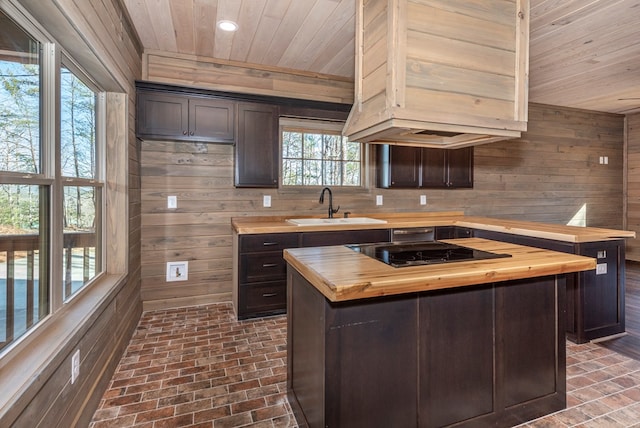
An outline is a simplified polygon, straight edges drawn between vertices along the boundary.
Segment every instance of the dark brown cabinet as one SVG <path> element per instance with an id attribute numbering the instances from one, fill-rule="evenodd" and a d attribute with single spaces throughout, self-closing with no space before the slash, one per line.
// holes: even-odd
<path id="1" fill-rule="evenodd" d="M 625 284 L 625 243 L 622 239 L 583 243 L 574 243 L 475 229 L 474 236 L 483 238 L 580 255 L 595 258 L 598 266 L 597 270 L 586 271 L 567 275 L 567 337 L 577 343 L 584 343 L 592 340 L 625 332 L 625 300 L 624 296 Z"/>
<path id="2" fill-rule="evenodd" d="M 279 153 L 279 112 L 278 107 L 274 105 L 254 103 L 246 103 L 240 102 L 237 110 L 238 136 L 235 148 L 235 187 L 278 187 Z"/>
<path id="3" fill-rule="evenodd" d="M 286 264 L 282 256 L 282 251 L 287 248 L 299 247 L 299 233 L 286 234 L 273 234 L 239 235 L 238 240 L 238 265 L 237 313 L 239 319 L 284 313 L 286 309 Z"/>
<path id="4" fill-rule="evenodd" d="M 446 239 L 469 238 L 474 236 L 473 234 L 473 230 L 469 228 L 456 226 L 436 226 L 435 229 L 435 240 Z"/>
<path id="5" fill-rule="evenodd" d="M 137 106 L 137 134 L 139 138 L 159 139 L 165 140 L 211 142 L 220 143 L 235 143 L 235 102 L 227 99 L 187 95 L 167 92 L 153 91 L 138 91 Z"/>
<path id="6" fill-rule="evenodd" d="M 386 229 L 368 229 L 366 230 L 352 230 L 316 232 L 261 234 L 244 234 L 238 236 L 237 267 L 237 304 L 236 311 L 239 319 L 279 314 L 286 312 L 286 263 L 281 252 L 286 248 L 309 247 L 380 242 L 388 242 L 390 237 L 390 231 Z"/>
<path id="7" fill-rule="evenodd" d="M 566 369 L 564 323 L 565 276 L 550 276 L 498 283 L 343 302 L 330 302 L 296 270 L 288 267 L 288 315 L 287 384 L 288 398 L 300 426 L 317 427 L 438 427 L 447 426 L 472 427 L 507 427 L 562 409 L 566 404 Z"/>
<path id="8" fill-rule="evenodd" d="M 473 188 L 473 148 L 451 149 L 438 149 L 391 145 L 377 145 L 377 186 L 383 188 Z"/>

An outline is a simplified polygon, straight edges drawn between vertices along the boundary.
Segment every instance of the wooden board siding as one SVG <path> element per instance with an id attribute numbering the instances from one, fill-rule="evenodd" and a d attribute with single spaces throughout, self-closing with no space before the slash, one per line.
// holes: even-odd
<path id="1" fill-rule="evenodd" d="M 340 103 L 353 103 L 353 83 L 351 79 L 338 76 L 282 69 L 261 65 L 255 65 L 175 53 L 171 52 L 144 51 L 143 62 L 142 80 L 207 89 L 265 95 L 271 95 Z"/>
<path id="2" fill-rule="evenodd" d="M 626 181 L 626 229 L 636 231 L 640 237 L 640 114 L 635 114 L 627 116 L 626 123 L 626 144 L 627 148 Z M 626 257 L 630 260 L 640 261 L 640 238 L 627 240 Z"/>
<path id="3" fill-rule="evenodd" d="M 127 272 L 127 276 L 118 283 L 102 283 L 93 289 L 100 300 L 88 302 L 85 297 L 77 296 L 71 305 L 49 321 L 61 329 L 52 333 L 46 329 L 41 341 L 55 343 L 51 335 L 64 336 L 64 342 L 44 365 L 36 367 L 30 383 L 21 385 L 19 396 L 0 413 L 0 426 L 88 426 L 100 400 L 139 320 L 142 308 L 140 297 L 140 175 L 139 171 L 140 151 L 135 135 L 135 81 L 141 78 L 141 61 L 142 49 L 120 0 L 55 0 L 44 2 L 37 0 L 21 0 L 20 3 L 106 91 L 113 92 L 107 96 L 116 116 L 106 118 L 121 123 L 126 119 L 125 148 L 127 155 L 123 157 L 119 173 L 115 180 L 108 180 L 107 187 L 118 196 L 109 203 L 128 204 L 121 210 L 129 213 L 127 218 L 109 219 L 105 221 L 128 222 L 128 228 L 118 227 L 115 239 L 126 242 L 126 258 L 107 259 L 107 267 L 114 272 Z M 76 349 L 80 350 L 81 362 L 80 377 L 74 385 L 70 383 L 70 360 Z M 72 307 L 86 305 L 95 311 L 80 318 Z"/>
<path id="4" fill-rule="evenodd" d="M 482 145 L 475 148 L 475 189 L 443 190 L 333 189 L 334 206 L 341 205 L 339 215 L 346 211 L 372 213 L 378 212 L 453 211 L 462 210 L 464 214 L 568 224 L 585 207 L 587 226 L 622 229 L 622 208 L 623 116 L 531 104 L 529 130 L 522 139 Z M 176 306 L 231 299 L 232 249 L 230 218 L 248 215 L 323 215 L 327 206 L 318 204 L 319 190 L 237 189 L 233 187 L 233 148 L 225 145 L 146 141 L 142 143 L 142 294 L 145 309 Z M 188 282 L 164 283 L 166 261 L 190 260 Z M 167 195 L 178 196 L 178 210 L 166 210 Z M 272 196 L 272 208 L 262 208 L 262 198 L 264 194 Z M 375 206 L 375 195 L 384 195 L 384 206 Z M 427 206 L 419 206 L 419 197 L 422 193 L 427 196 Z M 599 165 L 599 155 L 609 157 L 609 165 Z M 370 183 L 375 182 L 371 169 Z"/>

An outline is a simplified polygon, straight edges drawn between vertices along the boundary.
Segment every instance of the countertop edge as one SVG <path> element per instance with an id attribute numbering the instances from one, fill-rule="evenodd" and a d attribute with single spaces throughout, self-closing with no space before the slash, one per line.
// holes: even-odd
<path id="1" fill-rule="evenodd" d="M 377 214 L 378 215 L 358 214 L 353 216 L 365 216 L 388 221 L 386 223 L 319 226 L 299 226 L 287 223 L 285 219 L 293 217 L 274 216 L 270 222 L 269 217 L 260 217 L 255 220 L 250 217 L 235 217 L 231 219 L 233 230 L 239 234 L 285 233 L 329 231 L 423 227 L 446 226 L 457 226 L 553 240 L 572 243 L 596 242 L 601 240 L 635 238 L 637 234 L 633 231 L 530 222 L 526 221 L 470 216 L 465 216 L 457 212 L 450 213 L 433 213 L 428 216 L 421 212 L 414 217 L 411 213 L 405 213 L 393 215 Z M 303 218 L 303 215 L 295 218 Z"/>
<path id="2" fill-rule="evenodd" d="M 595 269 L 596 260 L 592 258 L 479 238 L 467 238 L 445 241 L 483 250 L 513 254 L 512 258 L 487 260 L 455 263 L 458 269 L 451 269 L 451 264 L 447 264 L 405 268 L 394 268 L 356 252 L 348 253 L 341 250 L 352 251 L 343 246 L 289 249 L 284 251 L 284 259 L 303 276 L 331 302 L 338 302 L 403 294 L 408 293 L 430 291 L 543 276 L 563 274 Z M 353 267 L 354 277 L 343 280 L 335 275 L 334 271 L 339 269 L 338 260 Z M 369 275 L 357 273 L 359 269 L 365 272 L 374 272 Z M 319 261 L 331 257 L 335 258 L 326 263 Z"/>

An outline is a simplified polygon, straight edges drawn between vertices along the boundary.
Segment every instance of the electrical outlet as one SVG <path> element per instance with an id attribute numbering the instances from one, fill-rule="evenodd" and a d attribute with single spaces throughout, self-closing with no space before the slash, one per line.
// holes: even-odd
<path id="1" fill-rule="evenodd" d="M 172 195 L 167 197 L 167 208 L 170 209 L 176 209 L 177 207 L 177 196 Z"/>
<path id="2" fill-rule="evenodd" d="M 263 207 L 271 207 L 271 196 L 269 195 L 263 195 Z"/>
<path id="3" fill-rule="evenodd" d="M 73 385 L 79 376 L 80 372 L 80 352 L 79 350 L 80 349 L 76 350 L 72 357 L 71 364 L 71 382 Z"/>
<path id="4" fill-rule="evenodd" d="M 166 267 L 166 282 L 181 281 L 188 281 L 188 261 L 178 261 L 176 262 L 167 262 Z"/>
<path id="5" fill-rule="evenodd" d="M 381 195 L 376 195 L 376 205 L 380 206 L 383 205 L 383 196 Z"/>
<path id="6" fill-rule="evenodd" d="M 427 200 L 426 195 L 420 195 L 420 205 L 425 205 L 427 204 Z"/>
<path id="7" fill-rule="evenodd" d="M 607 263 L 598 263 L 596 266 L 596 275 L 600 275 L 607 274 Z"/>

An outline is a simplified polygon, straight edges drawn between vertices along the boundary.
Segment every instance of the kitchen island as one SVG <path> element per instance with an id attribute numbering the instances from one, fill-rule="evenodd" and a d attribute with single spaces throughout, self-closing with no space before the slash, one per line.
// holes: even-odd
<path id="1" fill-rule="evenodd" d="M 476 238 L 445 241 L 478 250 L 511 255 L 506 258 L 395 268 L 344 246 L 287 249 L 283 252 L 287 265 L 288 360 L 288 397 L 300 426 L 319 427 L 435 427 L 459 424 L 455 426 L 511 426 L 566 407 L 565 338 L 565 274 L 596 268 L 596 261 L 592 258 Z"/>

